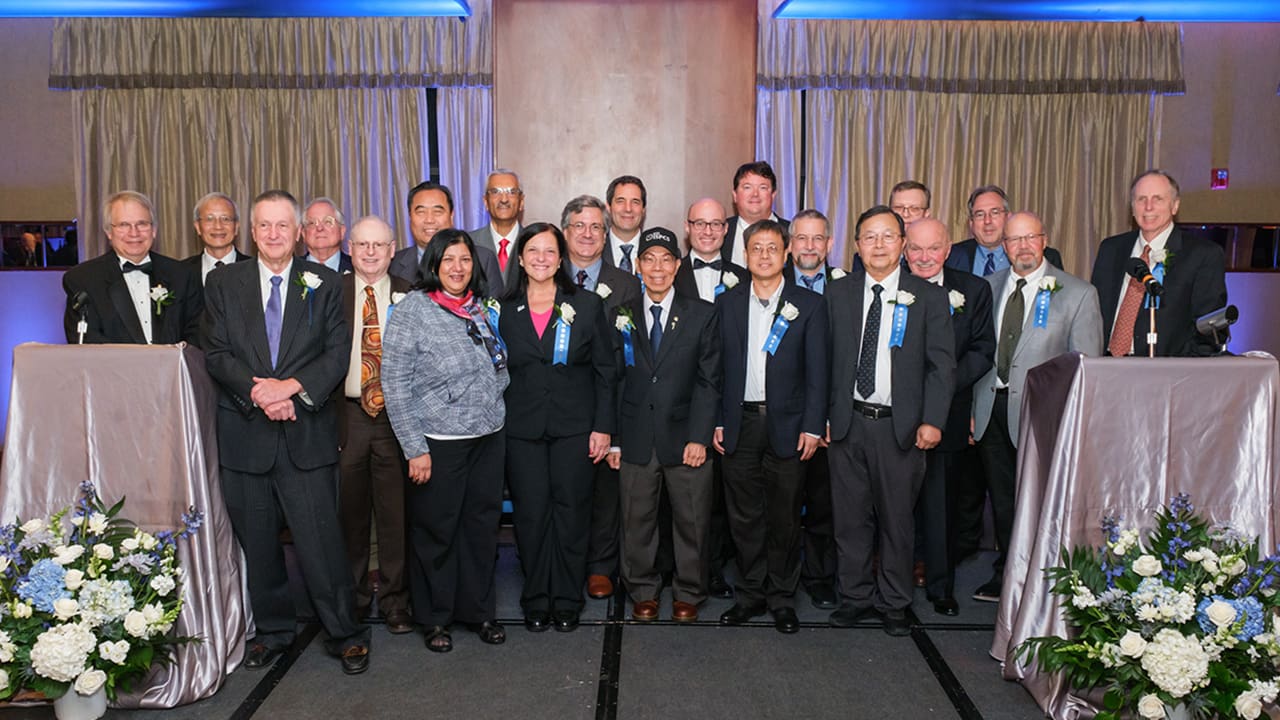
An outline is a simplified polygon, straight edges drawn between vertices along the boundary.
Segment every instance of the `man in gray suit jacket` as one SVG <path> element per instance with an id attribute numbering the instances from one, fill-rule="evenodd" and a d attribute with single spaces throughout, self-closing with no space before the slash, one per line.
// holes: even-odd
<path id="1" fill-rule="evenodd" d="M 420 262 L 426 246 L 437 232 L 454 227 L 454 209 L 452 193 L 448 187 L 434 181 L 423 181 L 408 192 L 408 204 L 410 215 L 410 227 L 414 245 L 397 252 L 391 262 L 389 273 L 415 284 L 420 280 Z M 484 296 L 497 297 L 502 295 L 505 287 L 496 255 L 492 250 L 476 246 L 476 253 L 483 275 Z"/>
<path id="2" fill-rule="evenodd" d="M 1091 284 L 1050 266 L 1044 255 L 1047 237 L 1040 219 L 1029 212 L 1013 213 L 1005 223 L 1003 247 L 1012 265 L 987 277 L 994 295 L 994 317 L 997 339 L 996 364 L 974 387 L 974 433 L 986 472 L 999 552 L 992 578 L 973 594 L 974 599 L 993 602 L 999 601 L 1004 565 L 1011 533 L 1016 492 L 1016 448 L 1026 371 L 1066 352 L 1078 352 L 1095 356 L 1102 353 L 1103 335 L 1097 292 Z"/>
<path id="3" fill-rule="evenodd" d="M 488 174 L 483 201 L 491 219 L 488 224 L 468 232 L 477 249 L 484 248 L 495 253 L 505 286 L 509 287 L 515 280 L 515 268 L 519 263 L 509 256 L 515 253 L 515 242 L 522 228 L 520 220 L 523 210 L 524 194 L 517 174 L 513 171 L 499 168 Z"/>

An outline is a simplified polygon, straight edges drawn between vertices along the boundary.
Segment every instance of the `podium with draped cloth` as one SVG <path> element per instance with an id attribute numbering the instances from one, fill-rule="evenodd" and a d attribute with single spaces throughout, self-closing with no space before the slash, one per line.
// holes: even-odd
<path id="1" fill-rule="evenodd" d="M 1003 663 L 1003 677 L 1021 682 L 1049 716 L 1059 720 L 1093 717 L 1097 698 L 1066 686 L 1061 677 L 1042 673 L 1024 658 L 1013 661 L 1015 648 L 1031 636 L 1066 635 L 1067 625 L 1042 569 L 1060 564 L 1060 548 L 1104 544 L 1101 522 L 1105 515 L 1121 516 L 1121 526 L 1149 530 L 1156 510 L 1178 493 L 1188 493 L 1197 509 L 1214 522 L 1229 522 L 1244 534 L 1259 536 L 1263 548 L 1275 546 L 1280 508 L 1278 503 L 1277 400 L 1280 372 L 1274 358 L 1094 358 L 1068 353 L 1031 370 L 1027 375 L 1018 446 L 1018 487 L 1015 516 L 991 654 Z"/>
<path id="2" fill-rule="evenodd" d="M 212 696 L 241 661 L 250 620 L 241 567 L 241 553 L 233 533 L 220 490 L 215 421 L 216 391 L 205 369 L 203 352 L 191 346 L 94 345 L 78 346 L 26 344 L 15 347 L 11 396 L 0 485 L 0 523 L 45 516 L 76 502 L 82 481 L 91 481 L 107 505 L 127 497 L 122 515 L 149 532 L 180 529 L 180 515 L 193 505 L 206 515 L 202 529 L 178 545 L 179 559 L 187 574 L 184 605 L 176 624 L 175 634 L 201 638 L 176 648 L 174 665 L 158 668 L 115 702 L 116 707 L 169 708 Z"/>

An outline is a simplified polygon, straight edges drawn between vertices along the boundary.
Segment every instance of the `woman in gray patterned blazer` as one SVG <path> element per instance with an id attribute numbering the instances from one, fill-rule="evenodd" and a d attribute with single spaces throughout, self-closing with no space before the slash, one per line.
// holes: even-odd
<path id="1" fill-rule="evenodd" d="M 481 296 L 483 277 L 472 242 L 465 232 L 450 229 L 437 232 L 425 249 L 421 267 L 423 279 L 390 315 L 383 341 L 381 377 L 388 415 L 409 463 L 410 487 L 405 497 L 409 523 L 411 600 L 415 621 L 425 626 L 427 648 L 437 653 L 452 650 L 451 623 L 457 621 L 474 630 L 485 644 L 504 643 L 505 632 L 495 619 L 494 568 L 502 500 L 505 411 L 503 393 L 509 382 L 506 350 Z"/>

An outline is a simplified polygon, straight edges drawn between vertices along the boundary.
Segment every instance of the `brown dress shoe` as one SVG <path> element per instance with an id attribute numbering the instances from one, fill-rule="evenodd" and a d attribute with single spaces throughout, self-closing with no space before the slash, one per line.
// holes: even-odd
<path id="1" fill-rule="evenodd" d="M 925 565 L 923 561 L 915 561 L 913 568 L 913 578 L 915 587 L 922 588 L 926 586 Z"/>
<path id="2" fill-rule="evenodd" d="M 672 617 L 673 622 L 688 623 L 697 621 L 698 617 L 698 608 L 694 604 L 682 601 L 675 601 L 673 606 Z"/>
<path id="3" fill-rule="evenodd" d="M 634 603 L 632 616 L 634 620 L 645 622 L 655 621 L 658 617 L 659 604 L 658 600 L 647 600 Z"/>
<path id="4" fill-rule="evenodd" d="M 588 577 L 587 584 L 588 595 L 594 599 L 605 599 L 613 595 L 614 591 L 613 584 L 609 577 L 605 575 L 593 574 Z"/>
<path id="5" fill-rule="evenodd" d="M 412 632 L 414 628 L 412 619 L 409 613 L 405 610 L 398 609 L 386 612 L 385 622 L 388 631 L 393 634 L 404 634 Z"/>

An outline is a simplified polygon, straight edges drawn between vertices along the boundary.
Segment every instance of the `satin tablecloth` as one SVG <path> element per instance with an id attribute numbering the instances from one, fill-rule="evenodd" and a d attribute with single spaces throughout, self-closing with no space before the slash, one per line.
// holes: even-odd
<path id="1" fill-rule="evenodd" d="M 1178 492 L 1188 492 L 1196 508 L 1214 521 L 1228 522 L 1245 533 L 1260 536 L 1263 549 L 1275 547 L 1277 520 L 1277 391 L 1280 375 L 1275 359 L 1236 358 L 1091 358 L 1068 353 L 1029 371 L 1021 420 L 1016 511 L 991 654 L 1003 663 L 1003 677 L 1021 682 L 1049 716 L 1059 720 L 1090 718 L 1096 713 L 1088 698 L 1074 693 L 1058 677 L 1012 661 L 1015 647 L 1032 636 L 1066 635 L 1067 625 L 1042 569 L 1059 563 L 1062 546 L 1102 545 L 1101 521 L 1105 515 L 1122 516 L 1121 527 L 1151 528 L 1154 512 Z"/>
<path id="2" fill-rule="evenodd" d="M 129 694 L 121 694 L 114 707 L 169 708 L 212 696 L 241 661 L 250 618 L 243 587 L 240 549 L 234 537 L 220 489 L 215 419 L 216 395 L 199 349 L 183 346 L 98 345 L 74 346 L 26 344 L 15 347 L 10 404 L 0 489 L 0 523 L 48 515 L 79 500 L 79 483 L 90 479 L 108 506 L 127 496 L 122 515 L 150 532 L 179 529 L 181 514 L 193 505 L 205 513 L 205 524 L 192 538 L 178 543 L 179 559 L 187 574 L 184 606 L 176 624 L 176 634 L 202 638 L 178 648 L 173 666 L 156 669 Z"/>

